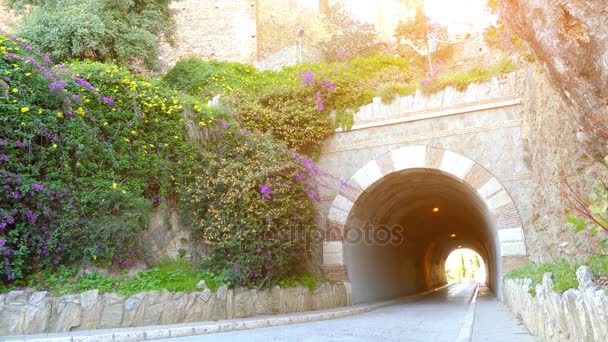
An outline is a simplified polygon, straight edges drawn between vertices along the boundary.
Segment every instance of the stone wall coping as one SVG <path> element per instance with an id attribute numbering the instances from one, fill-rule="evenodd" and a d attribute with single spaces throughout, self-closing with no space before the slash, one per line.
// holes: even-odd
<path id="1" fill-rule="evenodd" d="M 277 286 L 267 289 L 229 288 L 224 285 L 215 291 L 205 288 L 195 292 L 148 291 L 125 296 L 112 293 L 100 294 L 98 290 L 91 290 L 80 294 L 51 297 L 48 291 L 27 292 L 22 290 L 0 294 L 0 336 L 48 333 L 62 333 L 100 329 L 111 329 L 223 320 L 278 314 L 330 309 L 350 305 L 349 283 L 321 283 L 313 290 L 303 286 L 284 288 Z"/>
<path id="2" fill-rule="evenodd" d="M 595 284 L 594 276 L 592 270 L 586 266 L 582 266 L 575 272 L 579 284 L 577 289 L 569 289 L 561 293 L 555 292 L 554 287 L 553 275 L 549 272 L 543 275 L 542 283 L 534 286 L 532 280 L 528 278 L 518 279 L 505 279 L 503 286 L 503 302 L 517 315 L 521 317 L 530 332 L 544 341 L 608 341 L 608 296 L 605 289 Z M 536 295 L 532 296 L 532 289 Z"/>
<path id="3" fill-rule="evenodd" d="M 453 285 L 445 285 L 417 294 L 393 299 L 370 303 L 363 303 L 352 306 L 299 313 L 294 313 L 272 316 L 226 320 L 215 322 L 201 322 L 129 328 L 108 329 L 32 335 L 7 336 L 0 339 L 4 341 L 18 341 L 77 342 L 120 341 L 139 341 L 181 337 L 254 329 L 268 327 L 335 319 L 366 313 L 384 307 L 412 300 Z"/>

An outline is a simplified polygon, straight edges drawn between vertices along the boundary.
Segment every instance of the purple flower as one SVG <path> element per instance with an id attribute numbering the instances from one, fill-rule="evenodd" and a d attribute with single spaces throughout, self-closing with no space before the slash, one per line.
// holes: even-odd
<path id="1" fill-rule="evenodd" d="M 1 248 L 5 245 L 6 241 L 1 239 L 0 240 L 0 248 Z"/>
<path id="2" fill-rule="evenodd" d="M 26 214 L 27 219 L 29 220 L 32 225 L 35 225 L 37 217 L 37 215 L 30 211 L 27 211 Z"/>
<path id="3" fill-rule="evenodd" d="M 309 85 L 313 85 L 315 82 L 313 71 L 309 70 L 308 71 L 300 73 L 300 79 L 303 85 L 305 86 L 311 84 Z"/>
<path id="4" fill-rule="evenodd" d="M 263 200 L 269 199 L 273 193 L 273 192 L 268 184 L 259 184 L 258 187 L 261 194 L 262 195 L 261 198 Z"/>
<path id="5" fill-rule="evenodd" d="M 336 87 L 334 83 L 329 80 L 325 80 L 321 82 L 321 86 L 328 90 L 330 92 L 332 92 L 336 90 Z"/>
<path id="6" fill-rule="evenodd" d="M 83 87 L 91 91 L 95 91 L 98 90 L 94 87 L 87 81 L 81 78 L 77 77 L 73 77 L 72 79 L 77 83 Z"/>
<path id="7" fill-rule="evenodd" d="M 4 222 L 0 222 L 0 230 L 2 230 L 6 228 L 7 224 Z"/>
<path id="8" fill-rule="evenodd" d="M 51 65 L 53 64 L 52 59 L 51 61 L 50 57 L 48 53 L 44 55 L 43 62 L 44 64 Z"/>
<path id="9" fill-rule="evenodd" d="M 40 184 L 36 183 L 33 183 L 32 186 L 32 188 L 39 191 L 43 191 L 44 190 L 44 186 Z"/>
<path id="10" fill-rule="evenodd" d="M 19 148 L 27 146 L 26 143 L 20 142 L 22 141 L 15 141 L 15 146 Z"/>
<path id="11" fill-rule="evenodd" d="M 5 216 L 5 218 L 4 218 L 7 223 L 10 224 L 14 223 L 15 221 L 15 219 L 11 216 Z"/>
<path id="12" fill-rule="evenodd" d="M 295 176 L 294 176 L 296 180 L 296 181 L 300 182 L 304 182 L 307 178 L 306 176 L 299 174 L 295 174 Z"/>
<path id="13" fill-rule="evenodd" d="M 319 91 L 318 90 L 315 94 L 316 100 L 316 104 L 317 110 L 318 112 L 322 112 L 324 108 L 324 104 L 322 99 L 321 96 L 321 92 Z"/>
<path id="14" fill-rule="evenodd" d="M 8 144 L 9 140 L 7 137 L 2 138 L 4 139 L 0 139 L 0 146 L 6 146 Z"/>
<path id="15" fill-rule="evenodd" d="M 114 99 L 110 97 L 106 97 L 102 96 L 101 98 L 103 102 L 104 102 L 110 106 L 113 106 L 115 104 L 115 100 Z"/>
<path id="16" fill-rule="evenodd" d="M 67 83 L 63 80 L 57 80 L 59 81 L 55 81 L 50 84 L 49 85 L 49 91 L 60 91 L 64 89 L 67 85 Z"/>
<path id="17" fill-rule="evenodd" d="M 13 281 L 15 279 L 15 275 L 12 273 L 8 275 L 7 278 L 8 281 Z"/>

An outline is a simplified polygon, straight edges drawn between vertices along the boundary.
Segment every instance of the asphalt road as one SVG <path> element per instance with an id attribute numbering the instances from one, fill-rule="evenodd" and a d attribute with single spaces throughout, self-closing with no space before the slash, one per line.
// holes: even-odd
<path id="1" fill-rule="evenodd" d="M 472 341 L 517 342 L 534 341 L 524 328 L 499 301 L 498 302 L 484 286 L 480 287 L 478 299 L 475 305 L 475 316 L 466 314 L 470 307 L 469 302 L 475 290 L 475 284 L 457 284 L 409 302 L 379 309 L 363 314 L 339 319 L 256 329 L 164 340 L 172 342 L 197 341 L 244 341 L 248 342 L 287 341 L 417 341 L 425 342 L 446 341 L 452 342 L 462 338 L 464 332 L 470 332 Z M 476 317 L 472 329 L 465 329 L 467 317 Z"/>

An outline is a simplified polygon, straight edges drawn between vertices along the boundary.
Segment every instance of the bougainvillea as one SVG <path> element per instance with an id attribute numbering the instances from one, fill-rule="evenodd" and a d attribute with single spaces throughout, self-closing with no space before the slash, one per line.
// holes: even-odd
<path id="1" fill-rule="evenodd" d="M 0 219 L 1 260 L 0 275 L 2 281 L 12 281 L 37 270 L 52 268 L 60 263 L 87 262 L 101 262 L 127 266 L 140 252 L 138 235 L 146 227 L 150 206 L 176 198 L 176 179 L 187 178 L 189 166 L 199 159 L 200 154 L 188 137 L 182 117 L 184 105 L 173 91 L 154 82 L 135 77 L 125 70 L 112 65 L 90 64 L 53 65 L 47 57 L 40 61 L 27 54 L 31 49 L 25 42 L 13 36 L 0 34 Z M 192 109 L 200 126 L 210 122 L 202 105 L 192 104 Z"/>
<path id="2" fill-rule="evenodd" d="M 318 191 L 324 175 L 310 160 L 263 135 L 238 128 L 234 125 L 224 124 L 213 141 L 209 143 L 204 162 L 192 171 L 196 174 L 195 181 L 184 188 L 185 194 L 182 198 L 189 210 L 185 212 L 194 228 L 195 236 L 204 241 L 208 248 L 207 267 L 217 270 L 229 270 L 233 284 L 258 286 L 272 284 L 303 269 L 303 258 L 307 256 L 306 239 L 312 233 L 316 214 L 315 203 L 319 201 Z"/>

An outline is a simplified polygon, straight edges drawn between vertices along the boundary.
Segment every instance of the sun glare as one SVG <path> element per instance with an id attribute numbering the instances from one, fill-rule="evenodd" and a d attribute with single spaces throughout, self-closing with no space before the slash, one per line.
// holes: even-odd
<path id="1" fill-rule="evenodd" d="M 427 16 L 445 26 L 452 26 L 464 24 L 472 24 L 477 31 L 481 31 L 496 20 L 496 16 L 491 14 L 485 5 L 487 0 L 424 0 L 425 10 Z"/>

